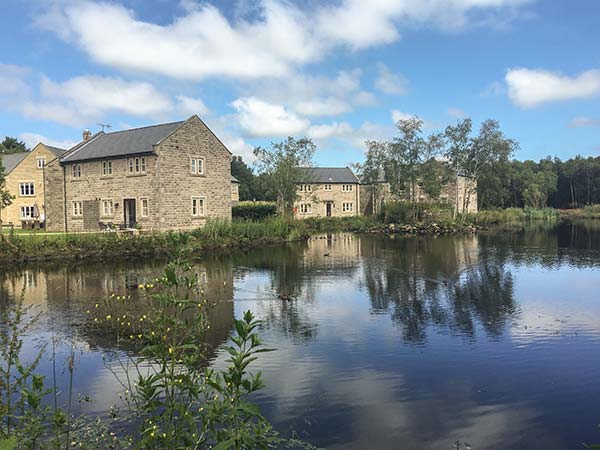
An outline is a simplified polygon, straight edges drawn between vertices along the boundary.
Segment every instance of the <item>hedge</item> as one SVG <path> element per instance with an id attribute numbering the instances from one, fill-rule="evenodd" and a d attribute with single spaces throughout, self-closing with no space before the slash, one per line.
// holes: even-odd
<path id="1" fill-rule="evenodd" d="M 269 202 L 242 202 L 232 207 L 232 216 L 234 219 L 255 220 L 262 220 L 266 218 L 277 214 L 277 208 L 275 203 Z"/>

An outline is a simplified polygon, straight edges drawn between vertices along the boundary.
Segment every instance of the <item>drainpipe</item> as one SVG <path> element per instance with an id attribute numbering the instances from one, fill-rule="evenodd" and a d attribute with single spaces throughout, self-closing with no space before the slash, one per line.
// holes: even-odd
<path id="1" fill-rule="evenodd" d="M 65 166 L 61 164 L 62 169 L 63 173 L 63 202 L 64 224 L 64 232 L 66 233 L 68 232 L 67 217 L 67 199 L 66 174 L 66 170 Z"/>

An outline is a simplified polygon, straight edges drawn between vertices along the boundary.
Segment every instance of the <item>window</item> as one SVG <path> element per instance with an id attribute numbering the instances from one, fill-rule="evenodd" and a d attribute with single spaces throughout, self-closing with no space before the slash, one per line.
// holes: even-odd
<path id="1" fill-rule="evenodd" d="M 37 158 L 37 168 L 39 169 L 43 169 L 45 167 L 46 163 L 46 159 L 44 158 Z"/>
<path id="2" fill-rule="evenodd" d="M 353 203 L 351 202 L 345 202 L 343 203 L 342 204 L 342 212 L 352 212 L 353 210 Z"/>
<path id="3" fill-rule="evenodd" d="M 82 202 L 80 201 L 73 201 L 72 206 L 72 215 L 75 217 L 80 217 L 83 215 L 82 210 Z"/>
<path id="4" fill-rule="evenodd" d="M 34 213 L 35 207 L 33 206 L 21 206 L 20 211 L 20 216 L 22 220 L 25 220 L 34 218 Z"/>
<path id="5" fill-rule="evenodd" d="M 205 198 L 203 197 L 192 197 L 191 205 L 192 207 L 192 216 L 195 217 L 201 217 L 205 215 Z"/>
<path id="6" fill-rule="evenodd" d="M 140 199 L 141 209 L 141 217 L 149 217 L 149 199 L 147 198 L 142 198 Z"/>
<path id="7" fill-rule="evenodd" d="M 108 176 L 112 175 L 112 161 L 102 161 L 101 165 L 102 167 L 102 176 Z"/>
<path id="8" fill-rule="evenodd" d="M 324 187 L 324 191 L 332 191 L 332 185 L 330 184 L 325 184 Z"/>
<path id="9" fill-rule="evenodd" d="M 114 213 L 113 202 L 111 199 L 103 199 L 101 202 L 101 211 L 103 216 L 113 216 Z"/>
<path id="10" fill-rule="evenodd" d="M 312 212 L 312 205 L 309 203 L 301 203 L 300 206 L 300 210 L 301 214 L 311 214 Z"/>
<path id="11" fill-rule="evenodd" d="M 34 196 L 35 194 L 35 190 L 34 183 L 32 182 L 25 182 L 19 184 L 19 192 L 20 196 Z"/>
<path id="12" fill-rule="evenodd" d="M 345 192 L 351 192 L 353 190 L 353 186 L 350 184 L 346 184 L 342 185 L 342 191 Z"/>
<path id="13" fill-rule="evenodd" d="M 129 158 L 128 163 L 128 174 L 145 174 L 146 170 L 146 157 L 136 157 L 134 158 Z"/>
<path id="14" fill-rule="evenodd" d="M 311 192 L 312 190 L 312 186 L 308 184 L 301 184 L 303 185 L 299 185 L 299 190 L 302 192 Z"/>
<path id="15" fill-rule="evenodd" d="M 205 171 L 204 170 L 204 158 L 196 157 L 192 157 L 190 161 L 190 166 L 191 174 L 194 175 L 204 175 Z"/>
<path id="16" fill-rule="evenodd" d="M 77 178 L 81 177 L 82 171 L 82 169 L 81 164 L 73 164 L 72 167 L 72 176 L 73 178 Z"/>

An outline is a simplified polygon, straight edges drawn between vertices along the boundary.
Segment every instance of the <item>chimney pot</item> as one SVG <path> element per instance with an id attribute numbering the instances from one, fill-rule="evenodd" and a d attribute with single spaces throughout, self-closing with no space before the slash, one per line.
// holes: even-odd
<path id="1" fill-rule="evenodd" d="M 91 132 L 87 129 L 83 131 L 83 140 L 86 141 L 90 139 L 91 137 Z"/>

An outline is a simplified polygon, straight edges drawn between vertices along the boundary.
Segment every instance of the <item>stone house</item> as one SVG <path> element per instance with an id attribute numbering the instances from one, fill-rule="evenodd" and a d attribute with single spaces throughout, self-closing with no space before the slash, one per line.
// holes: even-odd
<path id="1" fill-rule="evenodd" d="M 349 167 L 337 168 L 311 167 L 309 168 L 300 168 L 300 175 L 297 185 L 297 197 L 294 203 L 294 214 L 296 218 L 323 217 L 344 217 L 360 215 L 360 197 L 359 180 Z"/>
<path id="2" fill-rule="evenodd" d="M 194 115 L 184 121 L 156 125 L 108 133 L 100 132 L 94 135 L 86 131 L 82 141 L 60 157 L 48 163 L 45 170 L 47 225 L 48 230 L 69 232 L 96 231 L 112 227 L 135 228 L 145 231 L 190 230 L 202 227 L 208 219 L 231 219 L 232 196 L 230 159 L 232 154 L 198 116 Z"/>
<path id="3" fill-rule="evenodd" d="M 450 181 L 443 186 L 438 200 L 449 204 L 460 212 L 464 210 L 469 213 L 476 213 L 478 209 L 477 202 L 477 181 L 464 176 L 459 176 L 451 177 Z M 386 181 L 382 172 L 378 180 L 373 183 L 367 183 L 361 184 L 360 188 L 361 192 L 360 196 L 361 200 L 360 210 L 362 215 L 369 215 L 378 214 L 385 203 L 395 199 L 391 191 L 390 183 Z M 415 197 L 420 201 L 428 201 L 431 199 L 423 192 L 418 188 Z M 465 195 L 467 199 L 465 202 Z"/>
<path id="4" fill-rule="evenodd" d="M 45 202 L 44 169 L 47 163 L 62 155 L 66 150 L 41 143 L 38 143 L 31 151 L 2 155 L 2 162 L 5 170 L 6 186 L 7 191 L 14 196 L 11 204 L 0 211 L 0 219 L 3 224 L 11 224 L 18 227 L 29 224 L 44 224 L 46 213 Z"/>
<path id="5" fill-rule="evenodd" d="M 234 205 L 238 204 L 240 200 L 239 195 L 239 184 L 240 184 L 239 180 L 232 175 L 231 178 L 231 197 L 232 205 Z"/>

